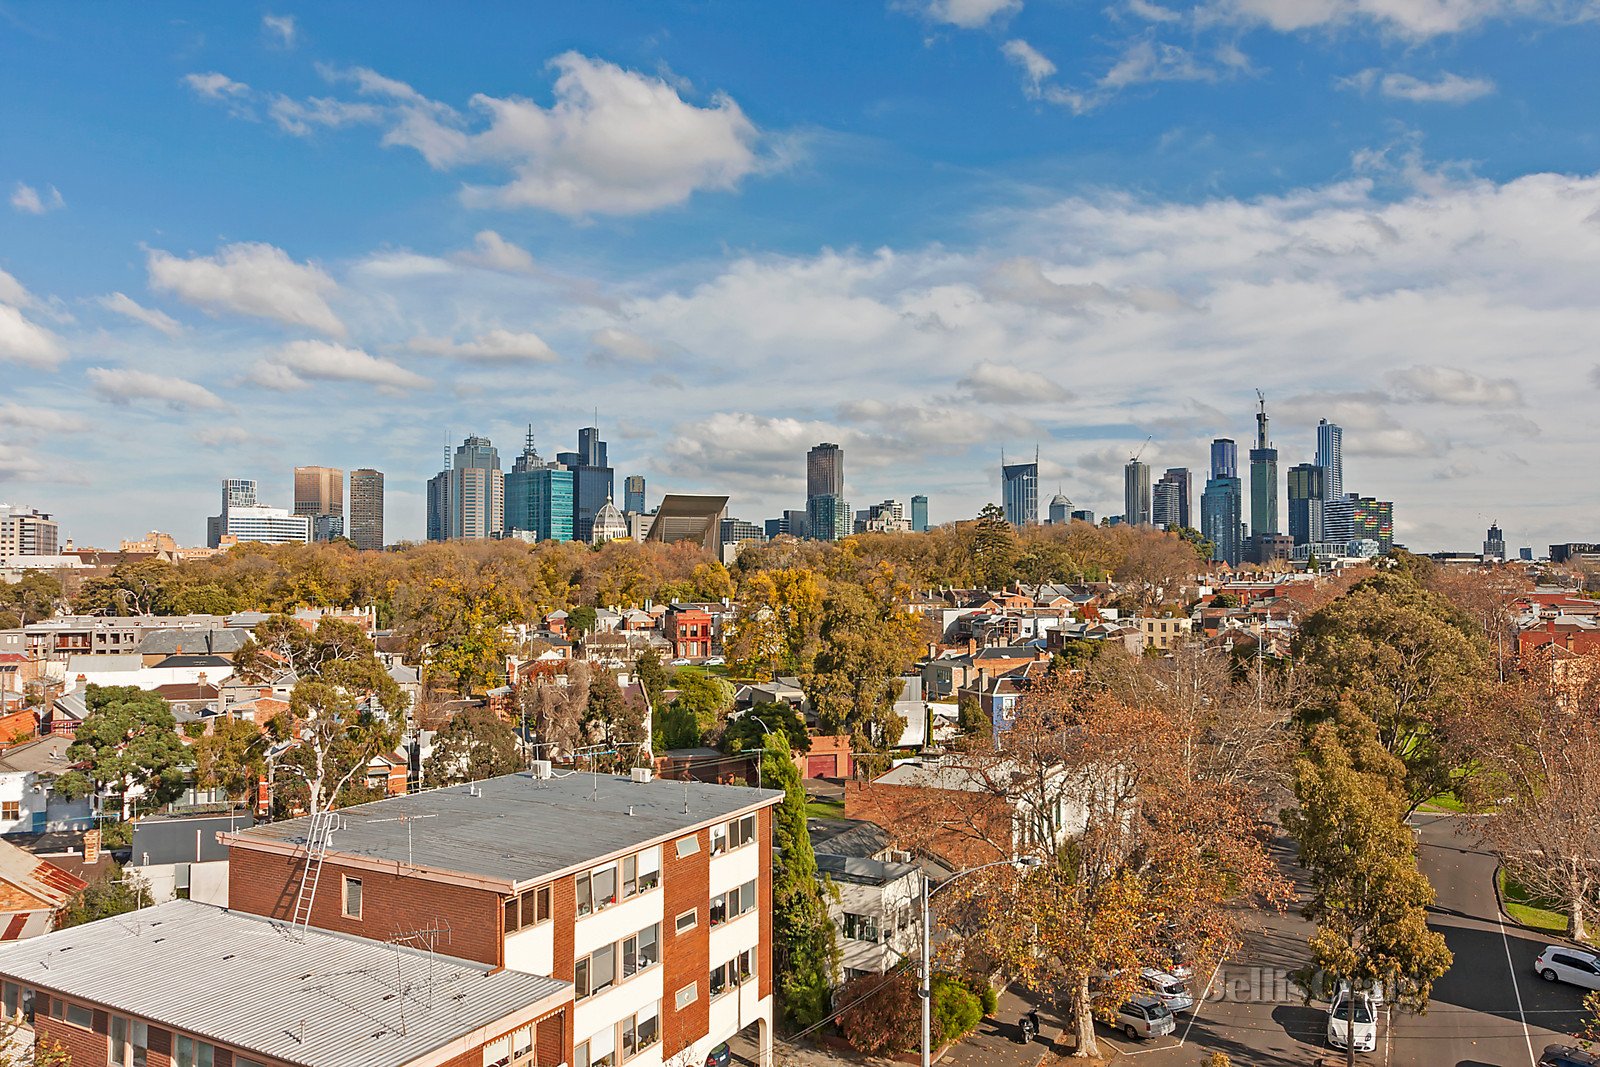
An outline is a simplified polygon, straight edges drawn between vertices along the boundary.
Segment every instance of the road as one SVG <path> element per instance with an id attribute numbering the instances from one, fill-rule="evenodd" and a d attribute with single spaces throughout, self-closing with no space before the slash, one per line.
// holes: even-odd
<path id="1" fill-rule="evenodd" d="M 1493 888 L 1495 859 L 1481 848 L 1469 816 L 1422 815 L 1413 819 L 1419 833 L 1419 862 L 1438 894 L 1429 925 L 1443 934 L 1455 958 L 1452 968 L 1434 987 L 1428 1011 L 1421 1015 L 1397 1013 L 1380 1025 L 1378 1050 L 1358 1057 L 1360 1062 L 1397 1067 L 1532 1067 L 1546 1044 L 1563 1039 L 1582 1024 L 1581 989 L 1541 981 L 1532 971 L 1533 961 L 1548 940 L 1501 922 Z M 1193 1016 L 1180 1016 L 1177 1036 L 1138 1044 L 1113 1036 L 1108 1044 L 1144 1067 L 1181 1064 L 1191 1067 L 1200 1052 L 1221 1049 L 1237 1064 L 1255 1067 L 1302 1067 L 1324 1052 L 1325 1004 L 1306 1005 L 1286 977 L 1306 963 L 1310 925 L 1293 912 L 1284 916 L 1265 914 L 1246 935 L 1244 949 L 1212 975 L 1206 999 Z"/>

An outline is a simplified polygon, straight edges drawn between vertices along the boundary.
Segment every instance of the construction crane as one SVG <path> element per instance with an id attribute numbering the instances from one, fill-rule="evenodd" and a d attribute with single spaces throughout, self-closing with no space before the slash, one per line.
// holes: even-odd
<path id="1" fill-rule="evenodd" d="M 1131 456 L 1130 462 L 1138 462 L 1143 452 L 1153 440 L 1153 435 L 1149 435 L 1139 447 L 1137 451 Z"/>

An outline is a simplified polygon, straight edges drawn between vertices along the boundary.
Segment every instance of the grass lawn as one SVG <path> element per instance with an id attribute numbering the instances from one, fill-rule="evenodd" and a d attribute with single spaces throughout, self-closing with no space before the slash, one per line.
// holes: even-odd
<path id="1" fill-rule="evenodd" d="M 1502 868 L 1497 873 L 1496 877 L 1506 912 L 1515 921 L 1529 927 L 1557 934 L 1565 935 L 1569 918 L 1565 912 L 1548 906 L 1553 902 L 1535 898 Z"/>
<path id="2" fill-rule="evenodd" d="M 1460 813 L 1466 811 L 1465 807 L 1453 792 L 1446 791 L 1426 801 L 1420 806 L 1422 810 L 1430 810 Z"/>
<path id="3" fill-rule="evenodd" d="M 845 813 L 844 802 L 820 800 L 809 800 L 806 805 L 806 813 L 809 818 L 832 819 L 843 818 Z"/>

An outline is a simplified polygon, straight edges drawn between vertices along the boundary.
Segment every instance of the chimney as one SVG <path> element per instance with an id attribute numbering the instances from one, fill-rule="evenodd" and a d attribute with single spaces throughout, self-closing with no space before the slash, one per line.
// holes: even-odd
<path id="1" fill-rule="evenodd" d="M 969 636 L 967 643 L 967 655 L 970 656 L 975 655 L 977 648 L 977 644 L 975 638 Z"/>
<path id="2" fill-rule="evenodd" d="M 266 699 L 270 697 L 272 692 L 270 686 L 261 686 L 258 691 L 260 699 Z"/>
<path id="3" fill-rule="evenodd" d="M 203 671 L 197 672 L 197 684 L 204 687 L 207 683 L 207 674 Z"/>

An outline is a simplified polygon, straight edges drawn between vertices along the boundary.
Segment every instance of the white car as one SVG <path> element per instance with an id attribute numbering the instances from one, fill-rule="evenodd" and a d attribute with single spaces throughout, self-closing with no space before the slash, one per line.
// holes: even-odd
<path id="1" fill-rule="evenodd" d="M 1534 970 L 1540 977 L 1551 982 L 1560 981 L 1593 990 L 1600 989 L 1600 956 L 1586 951 L 1553 945 L 1546 947 L 1535 961 Z"/>
<path id="2" fill-rule="evenodd" d="M 1134 998 L 1120 1007 L 1116 1013 L 1115 1026 L 1132 1040 L 1170 1035 L 1176 1031 L 1176 1022 L 1171 1012 L 1155 998 L 1142 996 Z"/>
<path id="3" fill-rule="evenodd" d="M 1187 982 L 1171 973 L 1161 971 L 1154 968 L 1144 968 L 1141 972 L 1141 979 L 1149 991 L 1148 995 L 1160 1001 L 1163 1006 L 1173 1013 L 1189 1010 L 1194 1007 L 1194 1000 Z"/>
<path id="4" fill-rule="evenodd" d="M 1364 995 L 1355 995 L 1353 1003 L 1354 1022 L 1350 1022 L 1351 1006 L 1349 993 L 1340 993 L 1329 1008 L 1327 1023 L 1327 1043 L 1337 1048 L 1353 1047 L 1358 1052 L 1372 1051 L 1375 1047 L 1377 1034 L 1376 1012 L 1370 998 Z"/>
<path id="5" fill-rule="evenodd" d="M 714 656 L 704 660 L 704 666 L 724 666 L 726 662 L 724 657 L 720 656 Z"/>

